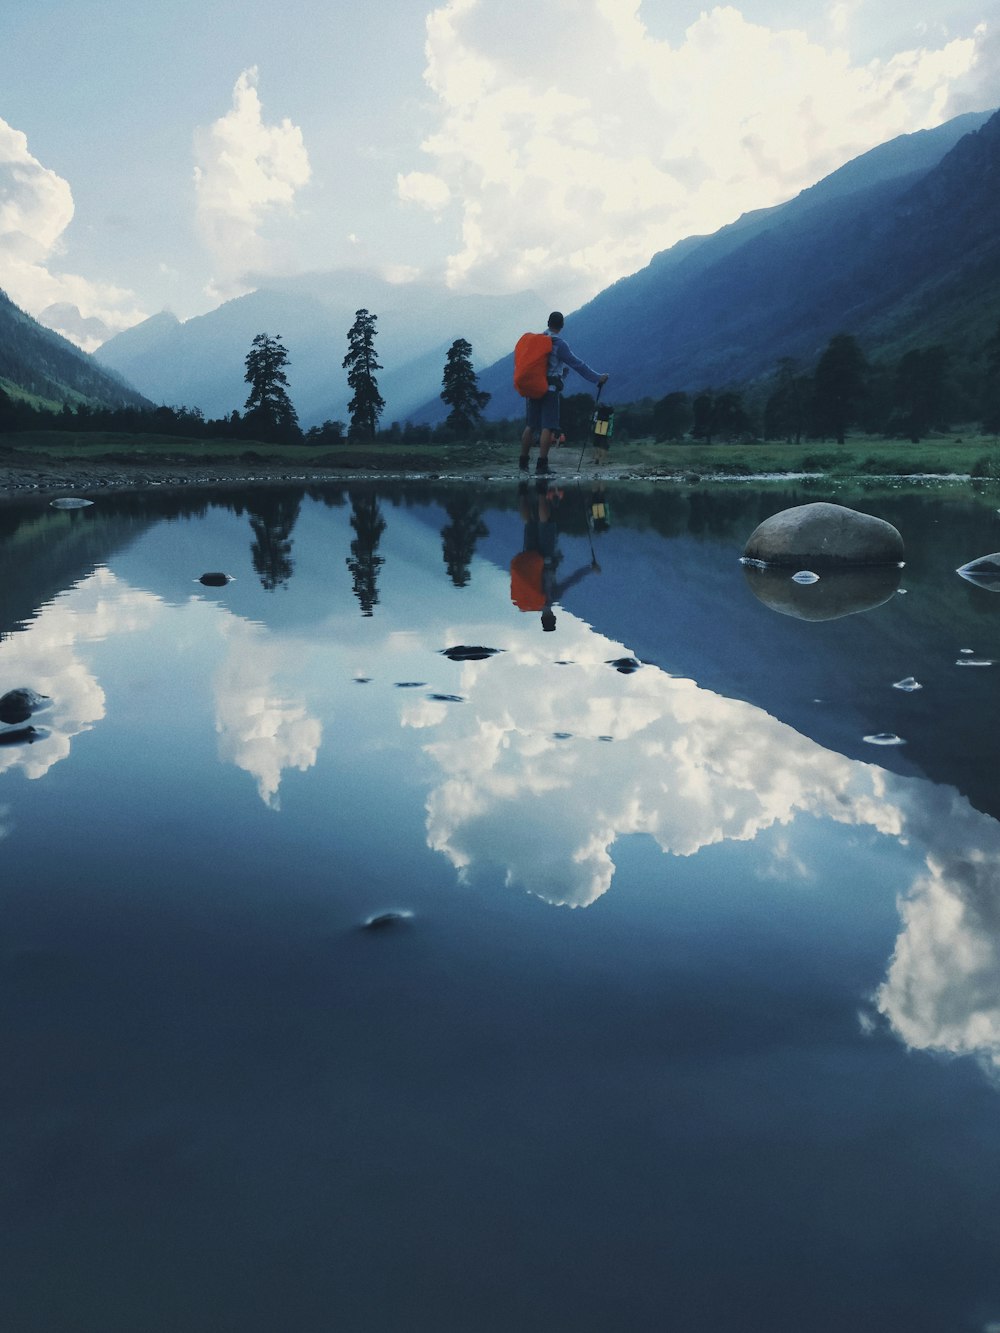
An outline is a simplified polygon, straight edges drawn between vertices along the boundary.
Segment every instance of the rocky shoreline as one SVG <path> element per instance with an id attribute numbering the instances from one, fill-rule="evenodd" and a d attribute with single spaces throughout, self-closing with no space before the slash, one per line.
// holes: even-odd
<path id="1" fill-rule="evenodd" d="M 421 468 L 283 466 L 270 461 L 253 464 L 238 460 L 203 464 L 152 458 L 133 463 L 114 460 L 58 461 L 46 458 L 0 457 L 0 501 L 40 494 L 95 498 L 102 493 L 143 490 L 153 488 L 192 488 L 286 484 L 313 485 L 345 484 L 352 481 L 405 479 L 501 481 L 507 482 L 521 478 L 513 450 L 510 461 L 495 460 L 491 465 L 429 471 Z M 635 469 L 603 468 L 597 476 L 605 480 L 636 476 Z M 566 476 L 566 469 L 555 463 L 554 474 Z"/>

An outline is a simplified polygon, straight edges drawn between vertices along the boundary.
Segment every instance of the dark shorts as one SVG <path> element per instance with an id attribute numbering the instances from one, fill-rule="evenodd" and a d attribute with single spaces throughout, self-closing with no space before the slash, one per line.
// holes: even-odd
<path id="1" fill-rule="evenodd" d="M 526 400 L 526 427 L 536 432 L 545 429 L 556 431 L 559 427 L 560 411 L 560 395 L 555 392 L 548 392 L 541 398 Z"/>
<path id="2" fill-rule="evenodd" d="M 550 519 L 545 521 L 531 520 L 525 523 L 524 534 L 523 551 L 536 551 L 541 554 L 546 564 L 550 563 L 555 551 L 557 536 L 557 529 L 555 521 Z"/>

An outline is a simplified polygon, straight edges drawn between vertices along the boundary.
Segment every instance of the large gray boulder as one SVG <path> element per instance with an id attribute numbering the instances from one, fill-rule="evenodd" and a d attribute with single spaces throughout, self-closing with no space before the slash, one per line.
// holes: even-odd
<path id="1" fill-rule="evenodd" d="M 744 547 L 743 558 L 763 564 L 800 569 L 833 569 L 863 566 L 897 564 L 902 561 L 904 553 L 902 537 L 893 525 L 881 519 L 835 504 L 817 502 L 787 509 L 771 516 L 754 530 Z"/>

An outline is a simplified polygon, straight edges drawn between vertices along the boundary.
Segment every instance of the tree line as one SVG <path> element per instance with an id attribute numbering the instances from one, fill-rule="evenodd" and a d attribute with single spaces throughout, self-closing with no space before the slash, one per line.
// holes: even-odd
<path id="1" fill-rule="evenodd" d="M 972 361 L 958 359 L 942 344 L 910 349 L 894 360 L 868 361 L 855 336 L 844 332 L 833 336 L 812 370 L 802 370 L 792 358 L 781 358 L 771 378 L 748 388 L 705 389 L 693 394 L 681 391 L 630 405 L 622 411 L 622 424 L 631 436 L 651 436 L 659 441 L 699 440 L 705 443 L 759 439 L 799 444 L 804 439 L 833 440 L 842 444 L 849 429 L 916 443 L 934 431 L 948 431 L 954 424 L 977 425 L 985 434 L 1000 434 L 1000 324 Z"/>
<path id="2" fill-rule="evenodd" d="M 976 425 L 986 434 L 1000 434 L 1000 324 L 975 358 L 957 358 L 941 343 L 910 349 L 894 360 L 868 360 L 855 336 L 845 332 L 833 336 L 812 370 L 803 369 L 791 358 L 781 358 L 771 376 L 750 386 L 671 391 L 659 399 L 647 398 L 617 406 L 616 435 L 620 438 L 651 438 L 663 442 L 693 440 L 707 444 L 762 439 L 800 444 L 803 439 L 844 441 L 848 429 L 917 442 L 931 432 Z M 257 334 L 246 357 L 244 378 L 250 389 L 243 407 L 219 419 L 206 419 L 198 407 L 101 408 L 82 403 L 50 412 L 0 392 L 0 431 L 43 429 L 165 434 L 193 438 L 332 445 L 346 441 L 442 444 L 473 439 L 509 441 L 520 436 L 521 419 L 485 421 L 483 414 L 491 396 L 479 389 L 469 341 L 458 337 L 446 353 L 440 397 L 450 411 L 441 425 L 393 422 L 387 430 L 380 425 L 386 404 L 378 388 L 377 316 L 360 308 L 347 335 L 347 350 L 342 363 L 351 393 L 348 422 L 329 420 L 302 431 L 289 391 L 289 355 L 279 335 Z M 593 395 L 582 393 L 562 398 L 562 430 L 571 442 L 588 437 L 593 409 Z"/>
<path id="3" fill-rule="evenodd" d="M 300 443 L 325 444 L 349 440 L 371 442 L 380 438 L 379 424 L 386 405 L 378 387 L 377 372 L 383 369 L 375 351 L 377 316 L 360 308 L 347 335 L 347 351 L 342 363 L 352 395 L 348 405 L 349 423 L 328 420 L 303 432 L 291 398 L 287 369 L 291 360 L 279 334 L 257 333 L 244 360 L 244 379 L 250 388 L 241 413 L 236 409 L 222 418 L 206 419 L 200 408 L 158 406 L 152 409 L 129 406 L 101 408 L 86 403 L 64 404 L 60 411 L 51 411 L 11 397 L 0 387 L 0 431 L 58 429 L 172 434 L 190 438 L 243 439 L 282 444 Z M 480 390 L 472 359 L 472 346 L 465 338 L 457 338 L 449 348 L 443 370 L 441 398 L 450 410 L 442 426 L 434 432 L 438 440 L 467 439 L 481 428 L 490 394 Z M 411 431 L 394 423 L 388 438 L 406 438 Z"/>

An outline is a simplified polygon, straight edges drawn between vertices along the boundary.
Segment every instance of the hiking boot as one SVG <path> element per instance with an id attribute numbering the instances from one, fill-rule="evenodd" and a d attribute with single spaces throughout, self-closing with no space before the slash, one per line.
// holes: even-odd
<path id="1" fill-rule="evenodd" d="M 551 472 L 546 458 L 540 458 L 537 459 L 535 469 L 535 476 L 542 476 L 547 475 Z"/>
<path id="2" fill-rule="evenodd" d="M 529 457 L 527 454 L 523 454 L 519 457 L 518 466 L 521 471 L 528 471 L 529 467 Z"/>

